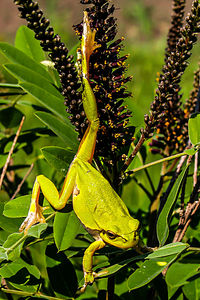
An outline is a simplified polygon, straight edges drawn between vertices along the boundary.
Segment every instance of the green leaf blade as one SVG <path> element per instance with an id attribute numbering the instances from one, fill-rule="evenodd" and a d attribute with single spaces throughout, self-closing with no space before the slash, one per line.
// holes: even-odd
<path id="1" fill-rule="evenodd" d="M 165 243 L 168 237 L 169 233 L 169 229 L 168 220 L 170 219 L 172 211 L 172 209 L 178 197 L 183 180 L 185 175 L 188 168 L 188 166 L 185 166 L 181 173 L 176 181 L 176 182 L 171 190 L 167 200 L 159 216 L 157 223 L 157 234 L 160 245 L 161 247 Z"/>
<path id="2" fill-rule="evenodd" d="M 52 81 L 52 80 L 49 74 L 46 70 L 44 66 L 42 64 L 38 63 L 32 59 L 27 55 L 25 53 L 9 44 L 4 42 L 0 42 L 0 50 L 10 61 L 14 63 L 19 64 L 33 70 L 38 73 L 42 76 L 49 80 L 51 83 Z"/>
<path id="3" fill-rule="evenodd" d="M 189 119 L 188 124 L 189 137 L 192 144 L 195 145 L 199 143 L 200 143 L 200 113 L 195 113 L 191 115 Z"/>
<path id="4" fill-rule="evenodd" d="M 37 86 L 47 91 L 56 97 L 60 98 L 60 100 L 65 101 L 62 99 L 64 99 L 60 92 L 45 78 L 33 70 L 22 65 L 16 64 L 5 64 L 4 66 L 7 71 L 9 72 L 21 82 L 28 82 Z"/>
<path id="5" fill-rule="evenodd" d="M 45 107 L 54 113 L 58 116 L 63 119 L 66 119 L 67 115 L 63 101 L 60 98 L 53 95 L 44 89 L 31 83 L 27 82 L 24 82 L 20 83 L 20 85 L 26 92 L 30 94 L 40 103 Z"/>
<path id="6" fill-rule="evenodd" d="M 27 195 L 19 197 L 7 202 L 4 207 L 3 215 L 10 218 L 15 218 L 26 217 L 28 214 L 29 207 L 30 205 L 31 195 Z"/>
<path id="7" fill-rule="evenodd" d="M 31 227 L 28 231 L 27 235 L 30 236 L 37 238 L 39 238 L 43 231 L 45 231 L 48 225 L 46 224 L 48 223 L 40 223 L 38 224 L 37 224 Z"/>
<path id="8" fill-rule="evenodd" d="M 47 113 L 43 112 L 37 112 L 36 115 L 41 121 L 45 124 L 58 136 L 62 139 L 66 146 L 67 146 L 76 151 L 78 147 L 78 143 L 77 134 L 68 119 L 66 122 L 64 122 L 53 116 Z"/>
<path id="9" fill-rule="evenodd" d="M 133 290 L 141 287 L 147 284 L 153 280 L 156 277 L 170 264 L 177 258 L 177 254 L 173 254 L 166 257 L 162 257 L 149 260 L 147 260 L 128 278 L 128 286 L 129 290 Z"/>
<path id="10" fill-rule="evenodd" d="M 60 250 L 58 251 L 63 251 L 67 249 L 71 246 L 73 241 L 77 234 L 80 227 L 80 223 L 73 210 L 71 213 L 61 212 L 57 212 L 55 218 L 53 228 L 54 226 L 54 236 L 57 248 Z"/>
<path id="11" fill-rule="evenodd" d="M 19 28 L 17 31 L 15 41 L 15 47 L 22 51 L 29 56 L 34 60 L 38 62 L 44 61 L 45 57 L 44 53 L 40 45 L 40 43 L 37 39 L 36 41 L 33 31 L 26 26 L 23 25 L 19 27 Z"/>
<path id="12" fill-rule="evenodd" d="M 45 147 L 41 149 L 42 152 L 45 158 L 50 165 L 54 167 L 57 171 L 61 172 L 63 176 L 66 176 L 68 169 L 74 157 L 75 153 L 75 152 L 70 150 L 59 147 L 58 147 L 48 146 L 50 147 Z"/>

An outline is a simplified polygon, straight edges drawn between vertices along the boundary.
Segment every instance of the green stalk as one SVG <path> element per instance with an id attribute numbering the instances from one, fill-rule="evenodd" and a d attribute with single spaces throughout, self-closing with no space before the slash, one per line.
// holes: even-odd
<path id="1" fill-rule="evenodd" d="M 1 291 L 8 294 L 13 294 L 22 296 L 27 297 L 35 297 L 51 300 L 64 300 L 64 298 L 59 298 L 45 295 L 39 292 L 35 292 L 31 293 L 32 292 L 26 292 L 17 290 L 13 290 L 9 289 L 1 288 Z M 65 300 L 72 300 L 75 298 L 70 298 L 66 299 L 65 297 Z"/>
<path id="2" fill-rule="evenodd" d="M 21 88 L 18 84 L 4 83 L 0 83 L 0 88 L 14 88 L 21 89 Z"/>
<path id="3" fill-rule="evenodd" d="M 153 162 L 147 164 L 134 169 L 130 171 L 130 172 L 134 173 L 130 175 L 134 175 L 135 172 L 142 170 L 155 165 L 166 161 L 172 160 L 178 158 L 182 156 L 188 155 L 187 153 L 183 152 L 181 153 L 167 157 Z"/>

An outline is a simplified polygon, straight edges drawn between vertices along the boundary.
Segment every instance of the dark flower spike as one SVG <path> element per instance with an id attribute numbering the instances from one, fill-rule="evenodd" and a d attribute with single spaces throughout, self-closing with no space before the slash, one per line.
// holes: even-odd
<path id="1" fill-rule="evenodd" d="M 128 121 L 131 114 L 123 104 L 123 99 L 130 96 L 130 94 L 126 89 L 125 84 L 132 79 L 129 77 L 125 77 L 125 72 L 126 68 L 125 63 L 128 56 L 127 55 L 120 57 L 119 53 L 122 47 L 123 38 L 113 41 L 117 32 L 115 19 L 112 15 L 114 11 L 114 5 L 110 6 L 107 0 L 93 0 L 89 1 L 80 1 L 84 4 L 94 4 L 86 9 L 87 10 L 90 21 L 91 28 L 96 30 L 96 34 L 95 39 L 98 45 L 101 45 L 92 55 L 90 59 L 90 67 L 89 71 L 90 75 L 90 82 L 97 100 L 98 109 L 100 120 L 100 127 L 97 138 L 97 142 L 95 154 L 104 157 L 104 162 L 108 162 L 111 166 L 123 153 L 123 150 L 125 146 L 130 144 L 134 133 L 134 127 L 128 126 Z M 74 27 L 77 34 L 81 39 L 82 33 L 82 22 Z"/>
<path id="2" fill-rule="evenodd" d="M 181 29 L 183 26 L 183 21 L 185 6 L 185 0 L 173 0 L 172 6 L 173 4 L 172 11 L 171 22 L 171 26 L 169 30 L 167 40 L 167 44 L 165 56 L 165 61 L 167 61 L 168 57 L 169 57 L 171 52 L 176 50 L 176 47 L 178 40 L 181 36 Z"/>
<path id="3" fill-rule="evenodd" d="M 28 27 L 32 29 L 35 33 L 36 39 L 40 40 L 40 43 L 43 50 L 49 52 L 49 56 L 54 63 L 54 65 L 59 74 L 62 87 L 62 93 L 65 98 L 65 103 L 67 106 L 67 112 L 71 114 L 70 119 L 72 124 L 76 126 L 76 129 L 79 133 L 80 137 L 82 137 L 84 131 L 85 123 L 85 115 L 82 106 L 82 98 L 81 94 L 78 90 L 80 86 L 77 75 L 76 68 L 75 68 L 72 55 L 68 55 L 68 50 L 65 46 L 61 41 L 60 35 L 55 34 L 53 29 L 50 25 L 49 20 L 44 17 L 42 12 L 39 8 L 38 3 L 31 0 L 14 0 L 14 4 L 18 5 L 18 9 L 21 13 L 21 17 L 27 20 Z"/>
<path id="4" fill-rule="evenodd" d="M 194 74 L 193 88 L 190 94 L 189 99 L 187 99 L 185 104 L 184 107 L 185 118 L 188 119 L 191 114 L 197 111 L 199 112 L 199 98 L 200 80 L 200 65 L 199 63 L 198 68 Z"/>
<path id="5" fill-rule="evenodd" d="M 166 147 L 162 154 L 169 155 L 175 150 L 182 151 L 185 147 L 188 139 L 186 127 L 185 125 L 187 121 L 185 114 L 181 107 L 180 82 L 182 76 L 188 64 L 187 61 L 191 54 L 191 50 L 197 39 L 197 35 L 200 31 L 200 4 L 198 0 L 194 0 L 191 11 L 186 18 L 186 25 L 180 29 L 180 36 L 175 45 L 171 45 L 175 50 L 167 54 L 164 66 L 161 73 L 158 87 L 156 94 L 155 99 L 151 105 L 151 114 L 145 118 L 146 127 L 145 128 L 143 134 L 146 138 L 150 137 L 156 129 L 158 133 L 163 136 L 163 142 L 165 143 Z M 182 9 L 180 9 L 181 18 L 183 14 Z M 178 4 L 182 3 L 182 7 L 184 6 L 181 0 Z M 179 21 L 179 26 L 182 24 Z"/>
<path id="6" fill-rule="evenodd" d="M 123 104 L 123 99 L 132 95 L 126 90 L 125 83 L 131 80 L 131 77 L 125 77 L 125 62 L 128 56 L 119 57 L 119 53 L 122 47 L 123 38 L 113 41 L 117 32 L 116 27 L 115 19 L 112 15 L 114 11 L 114 5 L 110 6 L 107 0 L 92 0 L 90 1 L 80 1 L 84 4 L 94 4 L 86 9 L 90 18 L 91 28 L 96 29 L 96 42 L 102 46 L 91 56 L 90 65 L 90 81 L 97 100 L 98 110 L 100 117 L 100 128 L 97 139 L 96 154 L 104 157 L 106 161 L 112 165 L 114 160 L 118 159 L 123 153 L 124 146 L 129 145 L 134 133 L 134 127 L 127 126 L 130 113 Z M 79 132 L 79 140 L 82 137 L 86 127 L 85 115 L 82 106 L 82 99 L 80 89 L 80 82 L 73 60 L 73 56 L 68 56 L 68 51 L 58 35 L 54 33 L 49 21 L 43 16 L 43 12 L 39 8 L 38 3 L 31 0 L 13 0 L 21 13 L 21 17 L 26 19 L 29 27 L 35 32 L 35 37 L 39 40 L 44 51 L 49 52 L 49 57 L 52 59 L 59 74 L 62 86 L 62 93 L 65 97 L 65 104 L 67 107 L 67 111 L 70 115 L 71 122 L 76 126 L 76 130 Z M 82 22 L 79 25 L 75 26 L 76 32 L 81 39 L 82 31 Z"/>

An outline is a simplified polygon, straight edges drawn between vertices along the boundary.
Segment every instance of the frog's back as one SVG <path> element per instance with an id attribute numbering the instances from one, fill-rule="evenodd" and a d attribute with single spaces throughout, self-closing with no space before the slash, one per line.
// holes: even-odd
<path id="1" fill-rule="evenodd" d="M 127 207 L 121 199 L 113 189 L 109 183 L 97 170 L 92 167 L 89 163 L 81 161 L 77 158 L 78 169 L 76 181 L 76 186 L 73 198 L 73 204 L 74 210 L 78 217 L 85 226 L 91 229 L 98 229 L 111 230 L 112 225 L 116 227 L 119 222 L 118 218 L 120 219 L 120 223 L 126 228 L 126 223 L 127 219 L 131 218 L 128 211 Z"/>

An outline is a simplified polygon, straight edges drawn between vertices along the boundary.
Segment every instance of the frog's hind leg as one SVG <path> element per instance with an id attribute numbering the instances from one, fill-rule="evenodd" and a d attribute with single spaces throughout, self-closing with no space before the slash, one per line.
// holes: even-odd
<path id="1" fill-rule="evenodd" d="M 96 31 L 91 29 L 90 26 L 88 16 L 86 11 L 84 12 L 83 33 L 81 46 L 82 60 L 82 81 L 84 90 L 82 98 L 84 110 L 87 118 L 89 122 L 89 125 L 80 144 L 77 155 L 77 157 L 87 162 L 91 162 L 93 157 L 96 141 L 97 132 L 99 127 L 99 120 L 97 110 L 96 98 L 95 97 L 89 81 L 89 61 L 90 57 L 94 50 L 100 46 L 95 41 L 95 35 Z"/>
<path id="2" fill-rule="evenodd" d="M 91 163 L 94 153 L 96 143 L 96 139 L 97 133 L 99 126 L 99 119 L 97 113 L 96 99 L 90 86 L 88 81 L 86 80 L 84 87 L 84 91 L 83 100 L 84 110 L 89 121 L 89 125 L 80 144 L 77 154 L 77 157 L 83 160 Z"/>
<path id="3" fill-rule="evenodd" d="M 20 227 L 20 231 L 24 231 L 25 235 L 29 228 L 33 225 L 37 223 L 44 223 L 45 219 L 42 213 L 44 208 L 39 205 L 39 201 L 40 189 L 44 196 L 48 201 L 54 208 L 59 210 L 63 208 L 66 204 L 71 194 L 72 194 L 75 183 L 76 175 L 76 163 L 72 163 L 67 174 L 60 194 L 59 193 L 53 182 L 52 182 L 46 177 L 42 175 L 37 176 L 34 184 L 32 193 L 31 202 L 28 215 L 27 217 Z"/>

